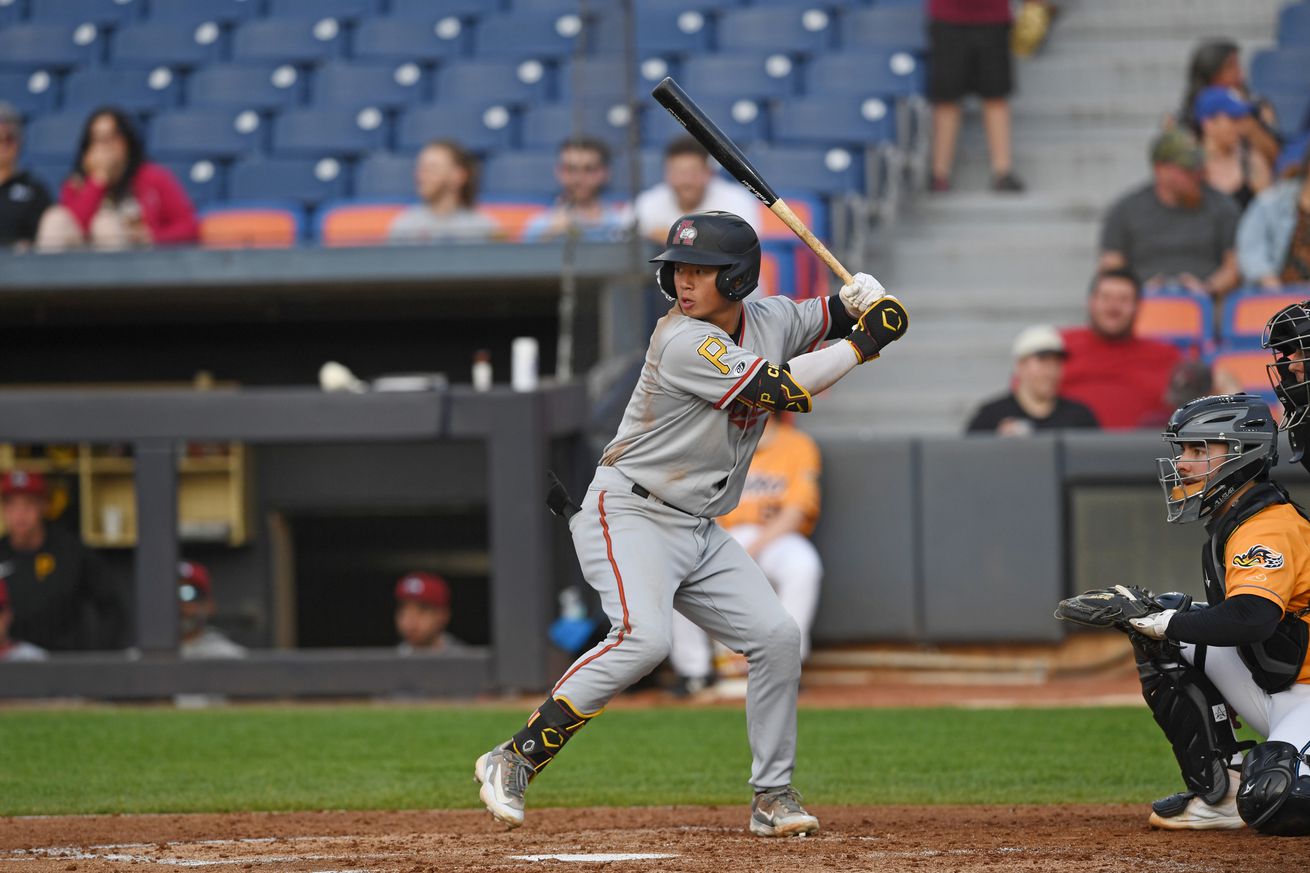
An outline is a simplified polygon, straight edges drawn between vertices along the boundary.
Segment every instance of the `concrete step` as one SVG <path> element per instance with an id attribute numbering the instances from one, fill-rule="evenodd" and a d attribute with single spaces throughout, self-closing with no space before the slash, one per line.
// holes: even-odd
<path id="1" fill-rule="evenodd" d="M 1061 40 L 1096 35 L 1112 34 L 1127 39 L 1158 39 L 1163 35 L 1200 37 L 1217 34 L 1253 39 L 1272 34 L 1282 0 L 1189 0 L 1185 2 L 1164 2 L 1160 0 L 1082 0 L 1063 4 L 1062 13 L 1054 28 Z"/>

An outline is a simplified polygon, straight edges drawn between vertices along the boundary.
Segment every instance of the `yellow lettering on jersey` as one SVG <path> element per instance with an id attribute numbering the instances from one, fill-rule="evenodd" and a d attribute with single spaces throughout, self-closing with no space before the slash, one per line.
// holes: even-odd
<path id="1" fill-rule="evenodd" d="M 55 557 L 51 554 L 42 552 L 37 554 L 34 561 L 34 573 L 38 581 L 42 581 L 54 572 L 56 566 Z"/>
<path id="2" fill-rule="evenodd" d="M 706 338 L 698 349 L 699 354 L 713 364 L 722 374 L 727 375 L 730 371 L 730 367 L 721 360 L 722 355 L 727 352 L 727 346 L 720 340 L 712 336 Z"/>

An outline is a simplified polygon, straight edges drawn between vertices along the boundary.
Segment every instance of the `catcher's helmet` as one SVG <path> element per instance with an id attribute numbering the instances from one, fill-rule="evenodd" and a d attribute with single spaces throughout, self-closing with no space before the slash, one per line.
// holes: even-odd
<path id="1" fill-rule="evenodd" d="M 1268 377 L 1275 393 L 1285 409 L 1281 429 L 1288 430 L 1295 427 L 1305 420 L 1310 408 L 1310 380 L 1304 368 L 1310 368 L 1310 301 L 1288 304 L 1270 318 L 1263 333 L 1262 345 L 1271 351 L 1275 362 L 1267 365 Z M 1298 361 L 1306 361 L 1301 374 L 1294 373 L 1291 366 Z"/>
<path id="2" fill-rule="evenodd" d="M 761 250 L 759 240 L 753 228 L 743 219 L 732 213 L 716 211 L 683 215 L 669 229 L 665 251 L 650 260 L 661 265 L 657 273 L 658 286 L 671 301 L 677 297 L 673 281 L 673 263 L 685 263 L 723 267 L 716 278 L 716 287 L 725 298 L 735 301 L 742 300 L 757 287 L 761 264 Z"/>
<path id="3" fill-rule="evenodd" d="M 1277 428 L 1268 405 L 1256 395 L 1237 394 L 1204 397 L 1192 401 L 1175 411 L 1162 436 L 1171 449 L 1171 457 L 1157 459 L 1160 483 L 1165 491 L 1168 523 L 1185 523 L 1209 516 L 1242 486 L 1254 480 L 1265 479 L 1277 460 Z M 1186 447 L 1199 443 L 1223 443 L 1227 448 L 1221 456 L 1203 459 L 1182 457 Z M 1204 473 L 1184 476 L 1179 470 L 1180 463 L 1205 466 Z"/>

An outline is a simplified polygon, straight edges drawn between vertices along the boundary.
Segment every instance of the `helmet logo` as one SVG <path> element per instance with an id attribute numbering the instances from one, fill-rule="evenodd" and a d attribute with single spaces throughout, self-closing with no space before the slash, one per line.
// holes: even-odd
<path id="1" fill-rule="evenodd" d="M 1280 569 L 1284 563 L 1283 555 L 1261 544 L 1256 544 L 1251 547 L 1241 554 L 1234 556 L 1232 560 L 1233 565 L 1240 568 L 1250 568 L 1258 565 L 1269 570 Z"/>
<path id="2" fill-rule="evenodd" d="M 677 234 L 677 243 L 687 245 L 693 245 L 695 240 L 698 236 L 698 232 L 692 220 L 684 220 L 679 226 Z"/>

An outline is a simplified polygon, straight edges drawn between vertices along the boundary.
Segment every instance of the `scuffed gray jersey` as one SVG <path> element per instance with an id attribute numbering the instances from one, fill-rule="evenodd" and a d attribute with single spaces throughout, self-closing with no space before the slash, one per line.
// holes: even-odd
<path id="1" fill-rule="evenodd" d="M 640 377 L 617 433 L 601 456 L 601 466 L 612 466 L 668 504 L 701 517 L 719 517 L 737 506 L 746 474 L 769 412 L 735 400 L 766 363 L 780 366 L 800 353 L 815 349 L 829 330 L 830 318 L 826 296 L 797 302 L 781 296 L 745 302 L 737 341 L 711 323 L 685 316 L 676 308 L 660 319 L 653 333 Z"/>

